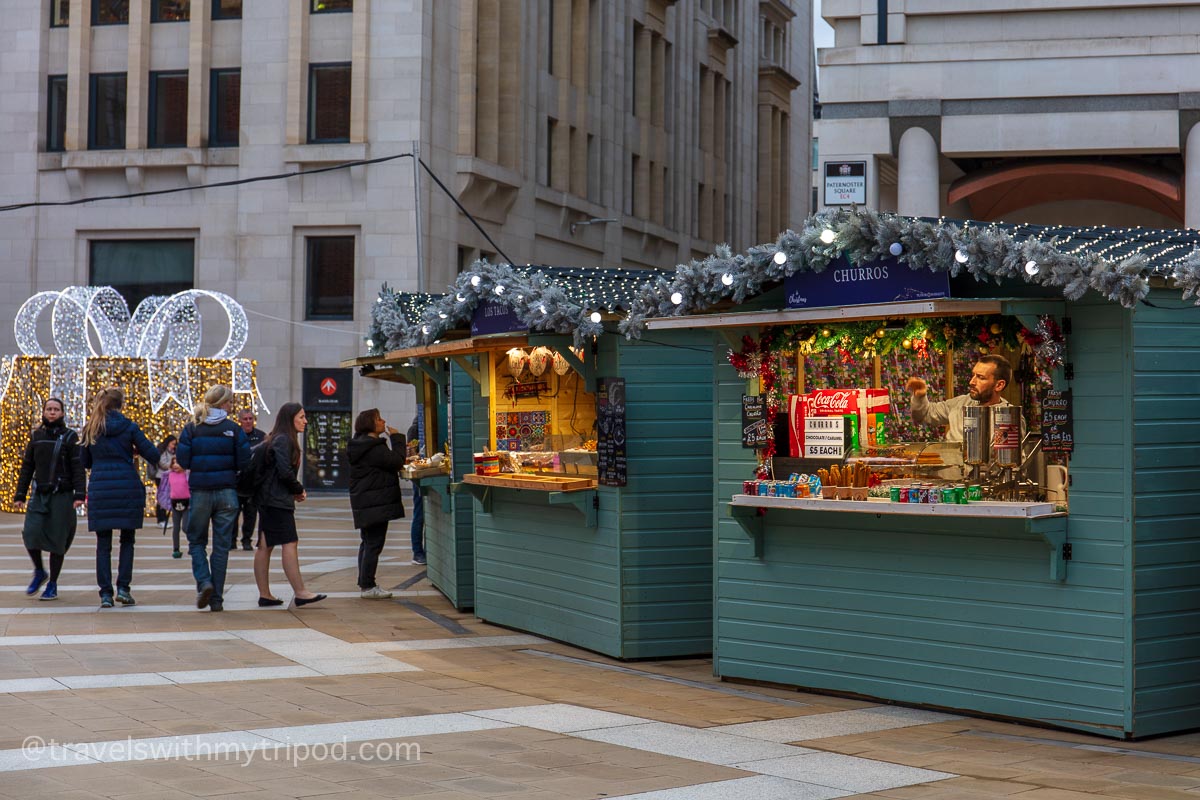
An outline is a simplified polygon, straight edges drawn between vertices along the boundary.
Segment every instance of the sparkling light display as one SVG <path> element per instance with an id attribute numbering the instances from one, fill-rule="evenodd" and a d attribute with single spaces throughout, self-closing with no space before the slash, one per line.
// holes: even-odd
<path id="1" fill-rule="evenodd" d="M 190 417 L 192 406 L 212 384 L 230 385 L 240 406 L 267 411 L 256 382 L 256 362 L 239 356 L 248 336 L 248 324 L 243 307 L 226 294 L 201 290 L 147 298 L 130 314 L 124 298 L 111 287 L 69 287 L 61 292 L 39 292 L 23 304 L 14 321 L 14 332 L 21 354 L 0 358 L 0 508 L 9 512 L 23 453 L 31 431 L 39 422 L 44 400 L 54 395 L 63 399 L 67 424 L 79 430 L 84 420 L 89 400 L 108 385 L 122 387 L 126 397 L 124 413 L 139 424 L 151 441 L 159 442 L 169 433 L 177 434 Z M 197 302 L 200 298 L 217 302 L 229 321 L 228 335 L 220 348 L 210 357 L 200 357 L 202 321 Z M 50 329 L 54 352 L 48 352 L 37 339 L 38 320 L 48 308 L 51 312 Z M 148 511 L 153 512 L 153 493 L 148 493 Z"/>

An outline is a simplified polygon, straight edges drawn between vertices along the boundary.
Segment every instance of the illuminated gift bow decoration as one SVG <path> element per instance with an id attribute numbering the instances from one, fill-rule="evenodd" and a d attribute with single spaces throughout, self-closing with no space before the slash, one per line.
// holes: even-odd
<path id="1" fill-rule="evenodd" d="M 230 327 L 224 344 L 211 358 L 232 360 L 235 393 L 250 394 L 261 404 L 249 359 L 237 358 L 248 340 L 248 321 L 243 307 L 225 293 L 203 290 L 190 290 L 167 296 L 150 296 L 140 303 L 131 316 L 125 299 L 112 287 L 69 287 L 61 291 L 39 292 L 24 302 L 13 323 L 16 341 L 24 356 L 51 356 L 50 394 L 63 398 L 69 423 L 78 425 L 85 415 L 87 359 L 92 358 L 145 358 L 153 411 L 157 413 L 171 399 L 187 411 L 193 399 L 187 359 L 201 356 L 202 320 L 196 300 L 203 298 L 214 300 L 224 311 Z M 51 309 L 51 331 L 56 353 L 46 353 L 37 338 L 37 321 L 46 310 Z"/>

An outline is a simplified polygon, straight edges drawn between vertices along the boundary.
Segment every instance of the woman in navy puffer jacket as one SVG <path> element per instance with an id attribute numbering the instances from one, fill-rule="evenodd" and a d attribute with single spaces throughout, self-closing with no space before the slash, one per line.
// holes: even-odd
<path id="1" fill-rule="evenodd" d="M 90 415 L 83 428 L 83 450 L 81 455 L 83 466 L 91 470 L 88 492 L 88 529 L 97 535 L 96 569 L 102 608 L 112 608 L 114 599 L 111 568 L 112 530 L 120 529 L 116 602 L 133 606 L 136 602 L 130 593 L 134 555 L 135 531 L 142 527 L 146 503 L 146 488 L 137 470 L 135 456 L 140 456 L 151 464 L 157 464 L 161 455 L 138 426 L 121 413 L 125 395 L 120 388 L 112 387 L 100 392 L 93 402 Z"/>

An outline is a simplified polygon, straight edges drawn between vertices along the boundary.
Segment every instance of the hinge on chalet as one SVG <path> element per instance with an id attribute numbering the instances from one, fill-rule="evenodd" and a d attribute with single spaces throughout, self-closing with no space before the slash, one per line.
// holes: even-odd
<path id="1" fill-rule="evenodd" d="M 1068 542 L 1063 544 L 1062 548 L 1063 556 L 1063 560 L 1072 560 L 1072 544 Z"/>

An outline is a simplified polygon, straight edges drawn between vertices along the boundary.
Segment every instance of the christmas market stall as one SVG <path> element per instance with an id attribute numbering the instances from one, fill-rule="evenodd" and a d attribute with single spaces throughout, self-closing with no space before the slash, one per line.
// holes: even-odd
<path id="1" fill-rule="evenodd" d="M 659 278 L 645 289 L 620 327 L 630 337 L 709 329 L 714 337 L 715 461 L 714 673 L 724 678 L 759 681 L 1033 721 L 1121 738 L 1192 729 L 1200 718 L 1200 576 L 1194 565 L 1200 560 L 1200 310 L 1192 304 L 1200 279 L 1200 235 L 1193 231 L 1011 226 L 907 218 L 842 209 L 812 217 L 802 229 L 740 255 L 719 254 Z"/>
<path id="2" fill-rule="evenodd" d="M 36 293 L 21 306 L 14 320 L 15 339 L 21 352 L 0 359 L 0 510 L 14 512 L 12 500 L 30 431 L 40 422 L 44 402 L 53 396 L 62 400 L 67 424 L 78 431 L 86 420 L 88 405 L 95 394 L 111 385 L 125 390 L 124 411 L 154 443 L 179 432 L 191 418 L 193 406 L 210 386 L 221 384 L 232 388 L 240 408 L 266 410 L 256 380 L 256 361 L 240 356 L 249 332 L 245 310 L 231 297 L 219 292 L 192 289 L 169 296 L 150 296 L 140 302 L 131 314 L 124 297 L 113 288 L 88 286 Z M 212 324 L 228 332 L 222 346 L 210 355 L 202 356 L 202 336 L 206 327 L 201 310 L 216 305 L 223 317 Z M 147 489 L 146 514 L 154 514 L 156 490 L 139 459 Z"/>
<path id="3" fill-rule="evenodd" d="M 685 331 L 628 340 L 615 334 L 616 319 L 653 271 L 511 266 L 482 263 L 462 273 L 446 295 L 395 294 L 385 287 L 376 305 L 371 340 L 378 366 L 410 364 L 431 374 L 451 363 L 465 378 L 449 381 L 452 452 L 466 439 L 473 454 L 469 463 L 454 457 L 448 497 L 472 504 L 474 610 L 480 618 L 624 659 L 703 654 L 711 650 L 712 510 L 712 343 L 708 333 Z M 431 576 L 438 558 L 433 543 L 428 547 Z"/>

